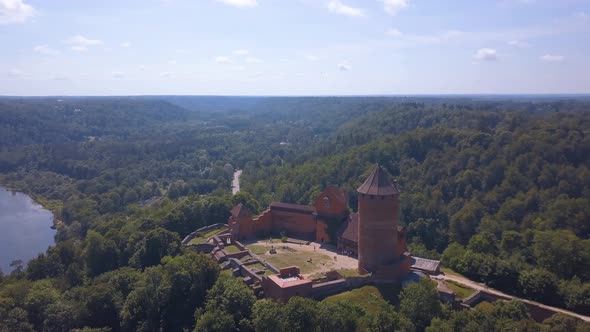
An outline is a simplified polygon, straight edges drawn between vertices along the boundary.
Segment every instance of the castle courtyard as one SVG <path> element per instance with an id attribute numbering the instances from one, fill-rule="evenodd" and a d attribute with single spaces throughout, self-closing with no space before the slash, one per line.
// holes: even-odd
<path id="1" fill-rule="evenodd" d="M 356 274 L 356 270 L 358 266 L 358 259 L 337 253 L 335 246 L 331 245 L 312 242 L 308 244 L 284 243 L 277 239 L 273 239 L 271 243 L 268 238 L 263 240 L 253 241 L 244 243 L 249 250 L 267 262 L 279 269 L 291 266 L 297 266 L 301 269 L 301 273 L 307 277 L 320 275 L 331 270 L 340 271 L 349 274 L 351 273 Z M 269 252 L 274 248 L 276 253 L 272 254 Z"/>

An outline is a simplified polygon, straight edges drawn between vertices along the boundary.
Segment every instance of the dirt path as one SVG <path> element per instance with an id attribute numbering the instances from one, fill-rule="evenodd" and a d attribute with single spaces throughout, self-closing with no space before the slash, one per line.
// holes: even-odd
<path id="1" fill-rule="evenodd" d="M 564 309 L 559 308 L 546 305 L 533 301 L 528 300 L 504 293 L 500 291 L 490 288 L 484 284 L 478 283 L 464 277 L 459 276 L 455 275 L 445 274 L 441 274 L 437 276 L 432 276 L 433 279 L 445 280 L 449 280 L 454 281 L 477 290 L 481 290 L 497 295 L 521 301 L 525 303 L 532 303 L 539 306 L 544 308 L 553 310 L 563 314 L 577 318 L 590 323 L 590 317 L 572 312 Z"/>

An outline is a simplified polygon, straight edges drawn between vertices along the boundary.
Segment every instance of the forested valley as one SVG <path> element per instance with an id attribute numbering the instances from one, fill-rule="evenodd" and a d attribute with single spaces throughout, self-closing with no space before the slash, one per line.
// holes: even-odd
<path id="1" fill-rule="evenodd" d="M 315 301 L 294 297 L 286 305 L 257 299 L 241 280 L 230 277 L 209 257 L 184 249 L 180 242 L 185 235 L 202 226 L 226 222 L 232 206 L 242 201 L 259 213 L 273 201 L 307 204 L 329 183 L 347 188 L 351 210 L 356 208 L 355 189 L 377 162 L 395 178 L 402 190 L 402 223 L 407 227 L 410 249 L 417 256 L 441 259 L 444 266 L 505 292 L 588 315 L 590 309 L 590 100 L 550 98 L 485 99 L 481 98 L 321 97 L 152 97 L 82 98 L 0 98 L 0 185 L 29 194 L 56 215 L 57 243 L 25 266 L 16 263 L 13 271 L 0 272 L 0 331 L 366 331 L 466 331 L 497 330 L 589 331 L 589 325 L 559 314 L 542 323 L 535 323 L 520 302 L 495 303 L 466 311 L 454 311 L 440 302 L 435 288 L 427 281 L 414 284 L 387 300 L 368 299 L 377 309 L 370 312 L 357 303 Z M 241 193 L 231 196 L 230 185 L 234 169 L 243 169 Z"/>

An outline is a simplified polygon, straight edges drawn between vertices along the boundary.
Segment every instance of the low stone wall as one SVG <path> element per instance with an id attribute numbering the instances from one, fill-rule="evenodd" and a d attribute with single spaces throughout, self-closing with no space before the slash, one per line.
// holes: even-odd
<path id="1" fill-rule="evenodd" d="M 328 296 L 333 295 L 354 289 L 367 285 L 374 283 L 370 278 L 360 278 L 354 277 L 352 278 L 341 279 L 325 282 L 319 283 L 312 285 L 312 297 L 319 300 Z"/>
<path id="2" fill-rule="evenodd" d="M 214 229 L 228 228 L 227 224 L 220 223 L 216 223 L 211 225 L 205 226 L 194 231 L 188 235 L 182 240 L 182 245 L 186 245 L 194 238 L 198 236 L 198 232 L 199 233 L 207 232 Z"/>
<path id="3" fill-rule="evenodd" d="M 243 276 L 248 276 L 254 280 L 255 281 L 261 281 L 262 277 L 261 276 L 256 274 L 251 270 L 244 265 L 242 264 L 240 267 L 240 272 L 241 272 Z"/>
<path id="4" fill-rule="evenodd" d="M 235 253 L 227 254 L 227 257 L 230 258 L 240 259 L 246 256 L 250 255 L 250 252 L 246 250 L 247 251 L 242 251 Z"/>
<path id="5" fill-rule="evenodd" d="M 277 274 L 280 272 L 279 269 L 278 269 L 271 264 L 267 262 L 262 259 L 257 255 L 254 253 L 250 251 L 250 255 L 254 258 L 258 260 L 261 264 L 274 273 L 278 273 Z"/>
<path id="6" fill-rule="evenodd" d="M 233 241 L 233 244 L 237 247 L 242 251 L 243 251 L 247 250 L 246 246 L 241 243 L 242 242 L 237 241 Z"/>

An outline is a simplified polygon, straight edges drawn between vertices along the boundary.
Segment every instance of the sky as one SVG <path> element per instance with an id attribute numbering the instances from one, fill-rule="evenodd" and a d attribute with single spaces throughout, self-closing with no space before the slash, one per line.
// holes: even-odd
<path id="1" fill-rule="evenodd" d="M 358 95 L 590 93 L 590 0 L 194 0 L 0 0 L 0 95 Z"/>

